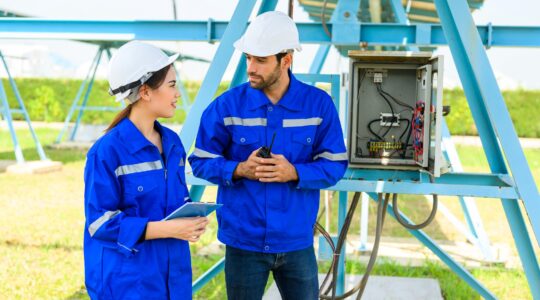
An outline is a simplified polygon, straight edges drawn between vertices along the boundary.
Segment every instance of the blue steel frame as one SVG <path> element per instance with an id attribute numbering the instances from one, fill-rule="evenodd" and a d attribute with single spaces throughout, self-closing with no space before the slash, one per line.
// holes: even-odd
<path id="1" fill-rule="evenodd" d="M 0 79 L 0 105 L 2 114 L 7 123 L 13 143 L 16 160 L 18 164 L 23 164 L 25 161 L 21 146 L 20 145 L 14 128 L 12 116 L 15 113 L 19 113 L 23 115 L 26 121 L 37 150 L 40 160 L 44 161 L 48 159 L 34 130 L 29 116 L 16 84 L 11 74 L 7 63 L 1 51 L 0 52 L 0 58 L 7 74 L 10 85 L 19 106 L 19 109 L 11 109 L 9 105 L 6 93 L 3 84 Z"/>
<path id="2" fill-rule="evenodd" d="M 142 40 L 185 41 L 215 42 L 222 41 L 229 23 L 225 21 L 119 21 L 69 20 L 36 19 L 29 18 L 0 18 L 0 39 L 71 39 L 92 41 L 97 39 L 112 41 L 128 41 L 134 39 Z M 366 23 L 349 25 L 357 35 L 346 39 L 333 42 L 325 33 L 320 23 L 297 23 L 302 43 L 358 46 L 361 42 L 365 42 L 369 45 L 394 46 L 405 45 L 433 46 L 448 45 L 447 41 L 441 24 L 396 24 L 386 23 L 382 24 Z M 536 47 L 540 46 L 540 27 L 508 26 L 502 26 L 482 25 L 477 27 L 482 45 L 499 46 Z M 328 23 L 329 31 L 333 31 L 333 23 Z"/>
<path id="3" fill-rule="evenodd" d="M 468 231 L 463 224 L 440 202 L 438 210 L 461 232 L 466 236 L 469 241 L 477 246 L 483 254 L 484 258 L 488 261 L 494 261 L 495 259 L 493 251 L 491 247 L 489 239 L 484 229 L 482 221 L 475 203 L 475 199 L 471 197 L 458 196 L 459 202 L 462 208 L 463 213 L 468 226 Z M 452 172 L 464 172 L 454 144 L 451 139 L 451 135 L 444 118 L 442 120 L 442 137 L 444 146 L 443 153 L 446 160 L 450 162 Z M 390 3 L 397 23 L 406 24 L 410 23 L 407 17 L 405 10 L 400 0 L 391 0 Z M 409 45 L 408 50 L 419 51 L 418 47 Z"/>
<path id="4" fill-rule="evenodd" d="M 348 20 L 338 19 L 327 24 L 333 38 L 327 36 L 319 23 L 298 23 L 301 42 L 328 45 L 357 46 L 361 41 L 370 45 L 429 46 L 449 44 L 493 174 L 450 173 L 442 176 L 430 184 L 426 174 L 409 171 L 363 170 L 349 170 L 344 179 L 330 189 L 340 191 L 340 206 L 345 209 L 348 191 L 369 192 L 371 197 L 380 192 L 424 195 L 434 193 L 445 195 L 501 198 L 517 246 L 533 297 L 540 300 L 540 270 L 518 201 L 523 200 L 535 233 L 540 234 L 540 203 L 537 189 L 520 146 L 511 121 L 483 46 L 540 47 L 540 27 L 492 26 L 475 26 L 465 0 L 434 0 L 441 20 L 441 25 L 425 24 L 357 24 Z M 218 49 L 180 135 L 185 146 L 189 149 L 194 141 L 199 121 L 204 109 L 211 101 L 233 53 L 232 43 L 243 33 L 256 1 L 240 0 L 230 22 L 220 22 L 209 20 L 205 22 L 153 21 L 75 21 L 32 19 L 0 19 L 3 30 L 0 34 L 0 38 L 64 38 L 75 37 L 80 40 L 92 40 L 98 35 L 103 40 L 158 39 L 162 40 L 221 41 Z M 494 299 L 494 295 L 490 292 L 421 231 L 410 232 L 443 260 L 448 266 L 485 298 Z M 187 179 L 192 186 L 191 192 L 193 199 L 200 199 L 206 182 L 190 175 Z M 245 80 L 242 62 L 238 67 L 232 85 Z M 355 13 L 358 6 L 354 7 L 358 0 L 342 0 L 340 4 Z M 273 9 L 277 1 L 263 1 L 260 11 Z M 207 273 L 211 275 L 223 268 L 223 259 Z M 196 280 L 194 292 L 205 283 L 206 277 Z M 345 210 L 341 208 L 339 220 L 343 220 Z M 343 282 L 344 272 L 341 268 L 339 282 Z M 511 178 L 505 162 L 505 157 L 512 172 Z"/>
<path id="5" fill-rule="evenodd" d="M 540 237 L 540 196 L 521 147 L 511 119 L 479 35 L 474 33 L 474 22 L 466 4 L 462 1 L 434 0 L 447 39 L 452 41 L 449 45 L 457 67 L 459 75 L 481 139 L 488 162 L 493 173 L 509 174 L 507 167 L 506 160 L 514 178 L 516 189 L 521 197 L 502 197 L 502 202 L 525 272 L 532 295 L 536 299 L 540 299 L 540 269 L 525 222 L 524 217 L 521 212 L 518 201 L 522 199 L 537 238 Z"/>

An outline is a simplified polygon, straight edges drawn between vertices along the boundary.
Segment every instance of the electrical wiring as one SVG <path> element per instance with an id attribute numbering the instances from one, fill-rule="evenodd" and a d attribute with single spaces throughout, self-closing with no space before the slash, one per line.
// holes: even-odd
<path id="1" fill-rule="evenodd" d="M 408 229 L 414 230 L 418 230 L 424 228 L 430 224 L 434 219 L 436 215 L 438 208 L 438 195 L 433 193 L 433 201 L 431 213 L 425 221 L 419 224 L 411 224 L 405 220 L 401 218 L 397 203 L 398 199 L 398 195 L 394 193 L 392 200 L 392 208 L 397 221 L 403 226 Z M 429 174 L 430 182 L 434 184 L 434 178 L 432 174 Z"/>
<path id="2" fill-rule="evenodd" d="M 388 96 L 395 102 L 399 105 L 409 108 L 410 110 L 414 110 L 415 109 L 411 106 L 399 100 L 395 97 L 389 93 L 385 91 L 382 89 L 382 85 L 380 91 L 384 94 Z"/>
<path id="3" fill-rule="evenodd" d="M 375 136 L 378 140 L 383 141 L 385 140 L 380 136 L 374 132 L 371 126 L 373 123 L 378 122 L 381 120 L 379 119 L 375 119 L 369 122 L 367 127 L 368 127 L 369 132 Z"/>
<path id="4" fill-rule="evenodd" d="M 330 39 L 332 38 L 332 35 L 329 30 L 326 21 L 326 14 L 327 0 L 324 0 L 323 3 L 321 11 L 321 19 L 323 28 L 325 32 Z M 337 2 L 336 0 L 336 4 L 337 6 Z"/>
<path id="5" fill-rule="evenodd" d="M 337 265 L 354 213 L 361 193 L 357 192 L 354 196 L 349 209 L 338 239 L 337 245 L 334 245 L 330 235 L 319 225 L 316 227 L 323 235 L 331 247 L 334 251 L 333 259 L 330 267 L 321 285 L 319 292 L 320 299 L 331 300 L 339 300 L 348 298 L 358 292 L 356 299 L 360 299 L 363 294 L 377 257 L 385 219 L 390 196 L 390 194 L 385 194 L 379 193 L 378 196 L 377 220 L 375 236 L 375 240 L 368 264 L 361 281 L 351 289 L 340 296 L 336 296 L 337 272 Z"/>
<path id="6" fill-rule="evenodd" d="M 390 109 L 392 116 L 394 116 L 395 115 L 393 107 L 391 103 L 385 95 L 381 92 L 382 88 L 380 83 L 377 83 L 376 86 L 377 86 L 377 90 L 382 97 L 387 103 Z"/>

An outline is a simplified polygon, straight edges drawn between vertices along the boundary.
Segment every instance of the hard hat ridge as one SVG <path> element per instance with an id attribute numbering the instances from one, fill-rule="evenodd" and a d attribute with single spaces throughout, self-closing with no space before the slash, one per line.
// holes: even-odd
<path id="1" fill-rule="evenodd" d="M 283 13 L 278 11 L 270 11 L 257 16 L 250 24 L 241 38 L 234 43 L 236 49 L 244 53 L 261 57 L 265 57 L 292 50 L 302 51 L 302 48 L 299 41 L 299 35 L 298 30 L 294 22 L 290 17 Z"/>

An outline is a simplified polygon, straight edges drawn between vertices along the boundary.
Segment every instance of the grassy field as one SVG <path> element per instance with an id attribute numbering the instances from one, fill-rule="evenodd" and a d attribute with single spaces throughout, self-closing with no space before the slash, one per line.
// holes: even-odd
<path id="1" fill-rule="evenodd" d="M 24 100 L 32 121 L 63 122 L 81 84 L 81 80 L 63 78 L 15 78 L 21 96 Z M 540 137 L 540 119 L 536 116 L 540 115 L 540 90 L 531 90 L 516 89 L 502 92 L 516 131 L 520 137 Z M 463 90 L 457 88 L 444 90 L 444 104 L 451 106 L 451 113 L 445 118 L 454 135 L 476 135 L 477 131 Z M 88 102 L 88 106 L 111 106 L 120 108 L 118 103 L 114 104 L 112 98 L 108 93 L 108 84 L 105 79 L 95 80 Z M 107 124 L 117 112 L 97 111 L 85 113 L 82 118 L 84 124 Z M 189 97 L 185 103 L 189 105 L 195 98 L 202 82 L 194 81 L 183 81 L 184 85 Z M 16 107 L 16 99 L 11 88 L 6 88 L 6 94 L 11 107 Z M 180 109 L 171 122 L 183 123 L 186 116 L 184 110 Z M 230 83 L 224 81 L 219 86 L 215 96 L 226 90 Z M 4 86 L 9 87 L 8 79 L 3 79 Z M 320 87 L 328 90 L 328 85 L 321 83 Z M 22 115 L 15 115 L 16 120 L 22 120 Z"/>
<path id="2" fill-rule="evenodd" d="M 82 254 L 82 233 L 84 225 L 83 200 L 83 185 L 84 151 L 64 151 L 47 148 L 47 154 L 51 159 L 65 162 L 62 172 L 39 175 L 10 175 L 0 172 L 0 294 L 2 299 L 86 299 Z M 478 295 L 445 266 L 438 262 L 428 261 L 422 266 L 401 266 L 390 260 L 380 260 L 374 270 L 374 274 L 383 275 L 419 277 L 429 277 L 438 279 L 446 299 L 479 299 Z M 471 269 L 472 274 L 501 299 L 532 299 L 522 269 L 507 269 L 495 266 Z M 512 244 L 512 238 L 499 199 L 478 199 L 477 203 L 491 242 Z M 221 254 L 199 255 L 200 250 L 215 240 L 216 225 L 213 219 L 209 230 L 200 243 L 192 245 L 194 278 L 201 274 L 220 258 Z M 487 172 L 487 164 L 480 147 L 457 147 L 466 171 Z M 437 240 L 464 240 L 439 213 L 434 224 L 425 231 Z M 225 299 L 224 277 L 222 273 L 195 295 L 196 299 Z M 430 204 L 424 200 L 408 196 L 400 208 L 416 220 L 420 220 L 429 212 Z M 10 138 L 6 130 L 0 130 L 0 159 L 14 159 Z M 525 153 L 536 181 L 540 183 L 540 150 L 526 150 Z M 28 131 L 22 130 L 18 134 L 27 159 L 38 159 Z M 385 226 L 383 236 L 409 237 L 408 233 L 393 220 L 389 218 Z M 50 145 L 59 131 L 39 128 L 37 134 L 45 145 Z M 350 273 L 363 273 L 364 265 L 351 259 L 346 266 Z M 443 203 L 462 218 L 458 202 L 451 198 L 443 198 Z M 212 198 L 216 190 L 210 189 L 207 198 Z M 351 230 L 357 232 L 358 219 Z M 327 264 L 323 263 L 320 270 L 326 270 Z M 374 222 L 375 217 L 371 217 L 369 221 Z M 372 214 L 375 208 L 371 203 Z"/>

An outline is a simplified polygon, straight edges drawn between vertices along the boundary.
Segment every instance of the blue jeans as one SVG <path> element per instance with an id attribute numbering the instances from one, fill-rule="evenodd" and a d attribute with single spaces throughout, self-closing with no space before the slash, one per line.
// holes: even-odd
<path id="1" fill-rule="evenodd" d="M 227 294 L 229 300 L 255 300 L 262 299 L 269 275 L 270 271 L 272 271 L 274 279 L 283 300 L 305 300 L 318 299 L 318 269 L 313 246 L 306 249 L 283 253 L 265 253 L 248 251 L 226 246 L 226 253 L 225 270 Z"/>

